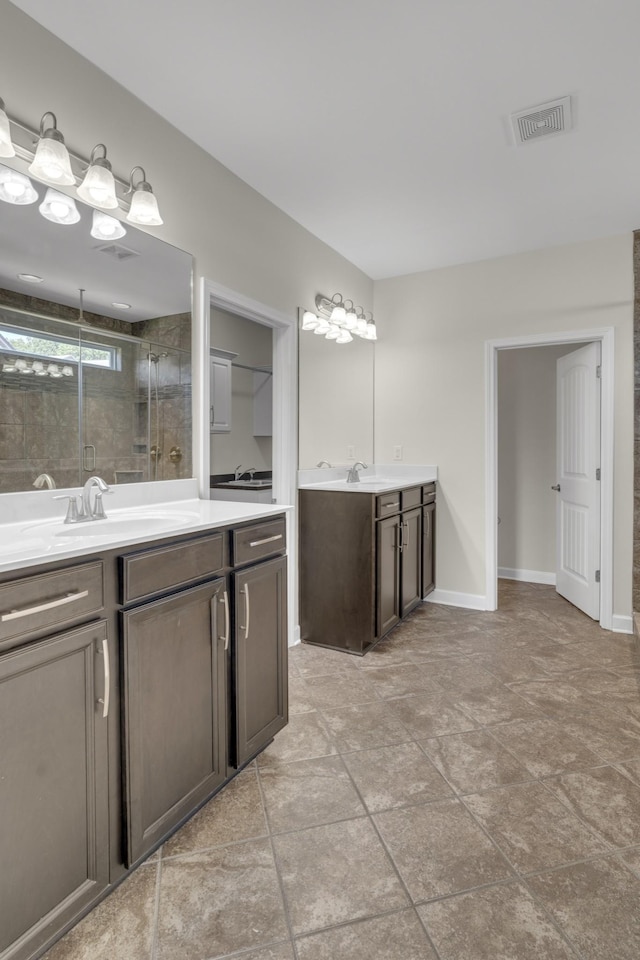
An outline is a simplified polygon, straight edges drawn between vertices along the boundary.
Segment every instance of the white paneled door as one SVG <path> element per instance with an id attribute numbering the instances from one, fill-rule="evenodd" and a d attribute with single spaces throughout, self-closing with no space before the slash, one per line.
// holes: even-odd
<path id="1" fill-rule="evenodd" d="M 556 540 L 557 547 L 556 578 L 556 591 L 595 620 L 600 618 L 600 375 L 600 342 L 593 342 L 557 360 L 557 479 Z"/>

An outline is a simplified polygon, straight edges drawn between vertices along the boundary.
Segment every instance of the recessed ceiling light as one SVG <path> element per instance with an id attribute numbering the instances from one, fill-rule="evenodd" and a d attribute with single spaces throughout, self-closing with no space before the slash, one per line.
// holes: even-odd
<path id="1" fill-rule="evenodd" d="M 131 304 L 126 303 L 122 302 L 112 302 L 112 306 L 113 306 L 120 309 L 129 309 L 131 308 Z"/>
<path id="2" fill-rule="evenodd" d="M 31 274 L 25 273 L 21 273 L 17 275 L 19 279 L 25 282 L 37 284 L 43 282 L 43 278 L 39 276 Z"/>

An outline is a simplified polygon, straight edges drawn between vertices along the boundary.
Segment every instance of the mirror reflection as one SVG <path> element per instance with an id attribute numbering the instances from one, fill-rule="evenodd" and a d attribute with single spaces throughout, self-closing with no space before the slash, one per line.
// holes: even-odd
<path id="1" fill-rule="evenodd" d="M 355 338 L 350 343 L 339 344 L 301 329 L 299 336 L 299 469 L 315 468 L 322 459 L 334 466 L 360 460 L 370 464 L 374 462 L 374 342 Z"/>
<path id="2" fill-rule="evenodd" d="M 0 204 L 0 492 L 31 490 L 37 486 L 79 486 L 93 474 L 112 484 L 191 477 L 191 256 L 127 224 L 125 237 L 108 242 L 91 237 L 93 209 L 77 201 L 81 219 L 73 225 L 51 223 L 38 214 L 38 205 Z M 45 187 L 34 181 L 34 188 L 43 195 Z"/>

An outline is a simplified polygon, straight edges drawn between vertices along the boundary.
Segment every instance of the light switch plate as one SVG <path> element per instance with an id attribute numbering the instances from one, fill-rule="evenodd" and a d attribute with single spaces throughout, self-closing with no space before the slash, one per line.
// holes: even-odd
<path id="1" fill-rule="evenodd" d="M 354 445 L 348 445 L 347 448 L 347 459 L 355 460 L 355 449 Z"/>
<path id="2" fill-rule="evenodd" d="M 393 448 L 393 460 L 399 461 L 403 459 L 402 445 L 395 445 Z"/>

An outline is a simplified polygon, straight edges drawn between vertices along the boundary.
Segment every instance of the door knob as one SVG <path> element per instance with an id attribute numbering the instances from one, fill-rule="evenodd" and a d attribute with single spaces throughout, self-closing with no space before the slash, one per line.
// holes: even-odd
<path id="1" fill-rule="evenodd" d="M 557 492 L 560 492 L 561 488 L 560 484 L 556 484 L 551 486 L 551 489 Z"/>

